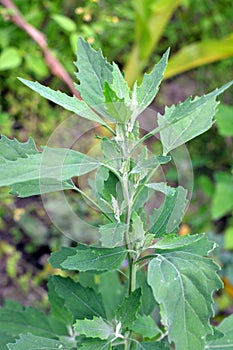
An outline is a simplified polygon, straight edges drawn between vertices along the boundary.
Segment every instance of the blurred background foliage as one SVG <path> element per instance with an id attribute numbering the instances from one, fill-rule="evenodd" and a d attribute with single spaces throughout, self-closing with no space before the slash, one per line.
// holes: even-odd
<path id="1" fill-rule="evenodd" d="M 201 95 L 233 78 L 233 13 L 232 0 L 139 0 L 135 1 L 113 0 L 23 0 L 13 1 L 26 21 L 46 36 L 48 47 L 69 74 L 73 76 L 77 38 L 80 34 L 96 48 L 101 47 L 108 60 L 117 62 L 123 71 L 128 82 L 132 84 L 135 79 L 140 80 L 144 71 L 149 70 L 167 48 L 171 46 L 171 57 L 163 86 L 153 106 L 156 110 L 163 111 L 163 105 L 176 103 L 190 95 Z M 212 130 L 187 145 L 191 155 L 195 177 L 192 201 L 180 230 L 180 234 L 194 233 L 205 231 L 219 244 L 216 257 L 223 268 L 222 273 L 227 289 L 218 298 L 218 308 L 224 312 L 232 308 L 233 294 L 233 185 L 232 164 L 233 146 L 233 110 L 231 89 L 224 94 L 217 116 L 217 121 Z M 17 76 L 32 80 L 36 80 L 55 89 L 70 92 L 65 83 L 53 74 L 44 57 L 40 47 L 26 33 L 12 22 L 11 17 L 14 12 L 6 8 L 4 0 L 0 0 L 0 133 L 25 141 L 31 134 L 36 139 L 38 145 L 45 144 L 56 126 L 68 117 L 69 113 L 50 103 L 28 89 L 16 80 Z M 0 260 L 4 262 L 0 271 L 1 289 L 1 297 L 11 296 L 17 298 L 19 294 L 10 291 L 20 288 L 23 300 L 31 290 L 29 304 L 46 297 L 43 288 L 48 275 L 53 272 L 46 262 L 47 255 L 62 244 L 72 244 L 72 241 L 60 234 L 58 229 L 51 224 L 44 211 L 39 197 L 25 200 L 15 199 L 5 190 L 0 191 Z M 73 198 L 71 193 L 71 203 L 80 216 L 98 224 L 98 214 L 88 208 L 81 198 Z M 175 184 L 178 175 L 173 171 L 168 172 L 167 177 L 170 182 Z M 156 144 L 151 144 L 151 150 L 157 150 Z M 68 225 L 68 218 L 62 217 Z M 90 140 L 84 141 L 89 144 Z"/>

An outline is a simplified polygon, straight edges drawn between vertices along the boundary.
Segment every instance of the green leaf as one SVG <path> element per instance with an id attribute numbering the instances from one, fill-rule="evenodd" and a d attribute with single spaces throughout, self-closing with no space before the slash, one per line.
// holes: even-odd
<path id="1" fill-rule="evenodd" d="M 111 343 L 102 340 L 90 339 L 86 339 L 79 348 L 81 350 L 91 350 L 95 349 L 102 350 L 107 350 L 111 349 L 110 344 Z"/>
<path id="2" fill-rule="evenodd" d="M 112 320 L 114 317 L 117 306 L 121 304 L 124 296 L 124 287 L 120 280 L 118 275 L 116 271 L 107 271 L 109 272 L 102 273 L 99 275 L 99 279 L 98 290 L 102 297 L 107 316 L 107 319 Z"/>
<path id="3" fill-rule="evenodd" d="M 141 300 L 141 290 L 142 289 L 138 288 L 127 297 L 126 296 L 122 304 L 117 308 L 116 313 L 116 318 L 118 322 L 120 321 L 122 325 L 123 329 L 124 328 L 130 327 L 136 318 L 137 316 L 138 310 L 140 306 Z"/>
<path id="4" fill-rule="evenodd" d="M 213 260 L 190 253 L 180 251 L 159 255 L 150 261 L 148 269 L 148 283 L 151 285 L 155 299 L 160 305 L 161 311 L 162 323 L 168 331 L 168 338 L 171 343 L 173 340 L 176 345 L 176 350 L 203 350 L 204 346 L 204 341 L 207 334 L 212 333 L 212 328 L 209 323 L 209 318 L 213 316 L 213 300 L 212 295 L 214 291 L 222 288 L 222 283 L 216 272 L 220 268 Z"/>
<path id="5" fill-rule="evenodd" d="M 140 86 L 135 83 L 133 90 L 132 97 L 133 102 L 132 102 L 135 109 L 134 118 L 136 117 L 144 111 L 154 99 L 157 93 L 165 71 L 169 54 L 169 48 L 159 62 L 154 67 L 149 74 L 145 74 L 142 82 Z"/>
<path id="6" fill-rule="evenodd" d="M 216 125 L 221 136 L 233 136 L 233 107 L 228 105 L 220 104 L 220 107 L 219 105 L 218 110 L 215 117 L 216 119 Z"/>
<path id="7" fill-rule="evenodd" d="M 30 88 L 34 91 L 38 93 L 43 97 L 76 114 L 84 118 L 100 124 L 102 125 L 106 125 L 102 119 L 91 109 L 89 107 L 86 102 L 78 100 L 78 97 L 71 97 L 62 92 L 53 90 L 48 87 L 44 86 L 37 82 L 30 81 L 20 78 L 18 78 L 21 82 Z"/>
<path id="8" fill-rule="evenodd" d="M 175 195 L 176 191 L 176 189 L 171 187 L 166 184 L 168 183 L 162 182 L 158 183 L 149 183 L 145 185 L 147 187 L 160 192 L 164 193 L 166 195 L 171 196 Z"/>
<path id="9" fill-rule="evenodd" d="M 127 105 L 131 104 L 130 94 L 130 90 L 128 85 L 125 79 L 124 78 L 122 73 L 117 65 L 113 62 L 113 67 L 112 78 L 113 80 L 110 86 L 112 86 L 111 87 L 118 97 L 119 99 L 123 99 L 126 104 Z"/>
<path id="10" fill-rule="evenodd" d="M 50 304 L 50 315 L 51 315 L 63 323 L 67 326 L 71 326 L 72 325 L 74 321 L 72 313 L 68 310 L 64 303 L 64 299 L 60 297 L 57 293 L 55 289 L 55 286 L 53 282 L 54 280 L 50 277 L 48 284 L 48 296 Z"/>
<path id="11" fill-rule="evenodd" d="M 213 125 L 213 118 L 217 110 L 216 110 L 218 103 L 215 98 L 232 85 L 233 81 L 215 90 L 208 94 L 201 97 L 195 97 L 192 101 L 190 97 L 182 103 L 180 103 L 176 106 L 167 107 L 163 116 L 159 114 L 158 117 L 158 124 L 160 128 L 160 134 L 163 147 L 163 152 L 165 155 L 172 150 L 192 139 L 206 131 Z"/>
<path id="12" fill-rule="evenodd" d="M 100 240 L 103 247 L 111 248 L 116 247 L 116 246 L 121 244 L 122 246 L 124 243 L 124 234 L 126 230 L 127 226 L 127 225 L 121 222 L 115 222 L 117 223 L 113 223 L 100 226 L 99 231 L 101 237 Z"/>
<path id="13" fill-rule="evenodd" d="M 21 64 L 22 58 L 18 49 L 13 47 L 7 47 L 1 52 L 0 59 L 0 71 L 6 70 L 8 69 L 12 69 L 17 67 Z"/>
<path id="14" fill-rule="evenodd" d="M 39 152 L 35 147 L 34 141 L 31 139 L 24 143 L 20 143 L 16 139 L 12 140 L 2 136 L 0 140 L 0 186 L 10 186 L 12 190 L 12 193 L 15 193 L 22 197 L 58 190 L 75 188 L 73 184 L 70 180 L 72 177 L 82 175 L 95 169 L 100 166 L 99 162 L 79 152 L 73 150 L 62 148 L 54 148 L 44 147 L 42 152 Z"/>
<path id="15" fill-rule="evenodd" d="M 166 233 L 172 233 L 176 231 L 183 217 L 188 201 L 186 198 L 187 194 L 187 190 L 180 186 L 175 189 L 174 195 L 173 193 L 166 195 L 165 199 L 163 203 L 159 209 L 155 209 L 153 213 L 150 217 L 150 227 L 149 232 L 155 234 L 157 237 Z"/>
<path id="16" fill-rule="evenodd" d="M 68 17 L 66 16 L 55 14 L 54 13 L 51 17 L 62 29 L 68 32 L 72 32 L 76 30 L 76 23 Z"/>
<path id="17" fill-rule="evenodd" d="M 166 236 L 164 237 L 160 240 L 156 242 L 153 246 L 156 250 L 156 253 L 160 253 L 162 254 L 173 251 L 183 251 L 192 253 L 203 256 L 204 255 L 208 255 L 208 251 L 209 253 L 213 249 L 216 244 L 208 240 L 205 234 L 192 234 L 194 235 L 178 236 Z"/>
<path id="18" fill-rule="evenodd" d="M 101 318 L 94 317 L 92 320 L 85 319 L 83 320 L 77 320 L 75 324 L 74 325 L 74 330 L 78 333 L 85 335 L 86 337 L 93 338 L 98 338 L 102 340 L 106 340 L 112 337 L 113 337 L 114 333 L 113 327 L 109 324 L 107 323 Z"/>
<path id="19" fill-rule="evenodd" d="M 141 305 L 139 311 L 140 314 L 150 315 L 153 311 L 157 305 L 153 297 L 153 293 L 151 288 L 148 284 L 147 279 L 147 277 L 145 273 L 139 270 L 136 275 L 136 284 L 137 288 L 141 287 L 142 294 L 141 301 Z"/>
<path id="20" fill-rule="evenodd" d="M 51 338 L 57 338 L 52 328 L 46 315 L 37 309 L 30 307 L 19 309 L 14 309 L 10 307 L 6 306 L 0 309 L 0 327 L 1 331 L 5 333 L 14 337 L 21 333 L 32 333 L 30 334 Z"/>
<path id="21" fill-rule="evenodd" d="M 14 337 L 12 337 L 12 336 L 1 331 L 0 332 L 0 349 L 3 350 L 8 350 L 7 345 L 8 344 L 14 342 Z"/>
<path id="22" fill-rule="evenodd" d="M 93 318 L 94 316 L 106 318 L 106 316 L 101 296 L 92 289 L 83 287 L 79 283 L 75 283 L 72 279 L 68 278 L 63 278 L 59 276 L 52 276 L 52 281 L 54 285 L 56 293 L 62 298 L 67 309 L 69 309 L 75 319 Z"/>
<path id="23" fill-rule="evenodd" d="M 105 105 L 106 109 L 113 119 L 123 123 L 128 122 L 131 116 L 132 112 L 130 108 L 130 106 L 127 106 L 123 98 L 121 99 L 118 97 L 116 93 L 112 88 L 107 81 L 106 81 L 104 85 L 104 89 Z"/>
<path id="24" fill-rule="evenodd" d="M 151 170 L 158 166 L 163 164 L 167 164 L 171 159 L 171 157 L 169 156 L 153 156 L 148 159 L 142 160 L 138 162 L 136 166 L 132 169 L 131 173 L 134 174 L 145 172 L 145 170 Z"/>
<path id="25" fill-rule="evenodd" d="M 145 235 L 144 224 L 141 218 L 137 213 L 133 211 L 132 216 L 132 229 L 131 238 L 132 242 L 137 242 L 142 245 L 144 241 Z"/>
<path id="26" fill-rule="evenodd" d="M 224 173 L 219 173 L 215 174 L 215 176 L 216 181 L 215 190 L 212 203 L 211 210 L 212 215 L 215 220 L 220 218 L 225 215 L 229 213 L 233 210 L 233 178 L 232 174 Z"/>
<path id="27" fill-rule="evenodd" d="M 158 342 L 145 342 L 141 343 L 138 343 L 136 347 L 136 350 L 170 350 L 170 348 L 169 348 L 164 344 L 166 343 Z"/>
<path id="28" fill-rule="evenodd" d="M 78 40 L 78 45 L 77 62 L 74 63 L 78 69 L 78 73 L 76 75 L 80 83 L 80 85 L 75 84 L 76 87 L 87 104 L 88 104 L 100 113 L 102 113 L 105 117 L 110 118 L 104 107 L 104 96 L 103 92 L 104 88 L 104 85 L 106 81 L 110 84 L 112 83 L 113 79 L 112 73 L 113 69 L 103 56 L 100 48 L 97 52 L 91 47 L 89 43 L 85 41 L 80 37 Z"/>
<path id="29" fill-rule="evenodd" d="M 160 330 L 155 322 L 151 316 L 141 315 L 143 316 L 138 316 L 138 318 L 134 321 L 133 325 L 129 327 L 133 332 L 142 335 L 144 339 L 145 338 L 151 339 L 161 334 L 161 330 Z"/>
<path id="30" fill-rule="evenodd" d="M 223 333 L 224 334 L 223 337 L 215 339 L 207 343 L 206 347 L 205 345 L 205 350 L 221 350 L 226 349 L 230 350 L 233 349 L 233 315 L 231 315 L 223 320 L 217 328 L 217 330 Z"/>
<path id="31" fill-rule="evenodd" d="M 23 350 L 27 349 L 34 350 L 74 350 L 73 345 L 71 342 L 70 346 L 61 341 L 33 335 L 29 334 L 25 335 L 21 334 L 19 339 L 13 344 L 8 344 L 8 349 L 11 350 Z"/>
<path id="32" fill-rule="evenodd" d="M 61 250 L 53 253 L 50 258 L 49 261 L 53 267 L 68 270 L 77 270 L 82 271 L 95 270 L 99 271 L 110 270 L 114 270 L 121 266 L 122 263 L 126 256 L 126 250 L 120 247 L 112 248 L 97 247 L 85 245 L 79 243 L 77 247 L 69 249 L 67 248 Z M 67 257 L 66 253 L 70 254 Z"/>

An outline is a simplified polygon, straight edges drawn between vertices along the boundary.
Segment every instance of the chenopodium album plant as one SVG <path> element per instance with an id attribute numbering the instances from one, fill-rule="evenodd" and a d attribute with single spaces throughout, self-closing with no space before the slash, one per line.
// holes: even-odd
<path id="1" fill-rule="evenodd" d="M 217 327 L 210 325 L 210 318 L 214 316 L 213 303 L 213 293 L 223 287 L 218 274 L 219 267 L 209 256 L 214 246 L 203 233 L 181 236 L 176 234 L 187 204 L 187 190 L 180 186 L 173 188 L 165 182 L 153 182 L 155 172 L 163 165 L 171 161 L 171 151 L 209 129 L 212 125 L 217 106 L 216 97 L 230 86 L 232 82 L 201 97 L 189 98 L 183 103 L 165 109 L 164 115 L 158 114 L 156 128 L 140 138 L 138 117 L 155 98 L 167 64 L 168 50 L 150 73 L 145 75 L 140 86 L 135 83 L 131 92 L 116 63 L 109 64 L 103 56 L 101 50 L 94 51 L 87 42 L 80 38 L 78 44 L 77 65 L 79 85 L 75 85 L 82 97 L 82 101 L 37 83 L 19 79 L 26 85 L 44 97 L 76 114 L 108 129 L 109 138 L 99 137 L 103 157 L 96 159 L 71 149 L 43 147 L 39 152 L 32 138 L 23 143 L 2 136 L 0 140 L 0 186 L 10 186 L 11 192 L 21 198 L 59 190 L 71 189 L 80 193 L 98 209 L 103 217 L 103 224 L 99 227 L 100 243 L 93 245 L 78 243 L 76 247 L 64 247 L 51 255 L 49 262 L 55 268 L 71 271 L 78 271 L 78 282 L 70 277 L 52 276 L 48 284 L 48 294 L 51 307 L 49 313 L 45 314 L 35 308 L 26 308 L 8 300 L 0 310 L 0 339 L 1 349 L 17 350 L 34 349 L 90 350 L 95 349 L 134 350 L 159 350 L 174 349 L 178 350 L 233 349 L 233 315 L 227 318 Z M 91 197 L 76 186 L 72 179 L 94 170 L 96 174 Z M 144 141 L 156 134 L 160 135 L 163 152 L 159 155 L 150 155 Z M 165 200 L 150 216 L 144 208 L 151 195 L 162 192 Z"/>

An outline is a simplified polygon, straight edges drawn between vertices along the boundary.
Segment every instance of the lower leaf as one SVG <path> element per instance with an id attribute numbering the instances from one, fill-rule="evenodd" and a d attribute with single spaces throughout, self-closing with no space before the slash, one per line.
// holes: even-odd
<path id="1" fill-rule="evenodd" d="M 151 285 L 155 299 L 160 305 L 162 322 L 168 331 L 168 338 L 170 342 L 175 342 L 176 346 L 176 350 L 203 350 L 205 342 L 206 335 L 213 332 L 212 328 L 209 323 L 209 318 L 213 316 L 213 302 L 212 295 L 215 290 L 222 288 L 222 283 L 216 272 L 220 267 L 210 259 L 186 252 L 173 252 L 162 255 L 159 255 L 149 262 L 148 277 L 148 283 Z"/>

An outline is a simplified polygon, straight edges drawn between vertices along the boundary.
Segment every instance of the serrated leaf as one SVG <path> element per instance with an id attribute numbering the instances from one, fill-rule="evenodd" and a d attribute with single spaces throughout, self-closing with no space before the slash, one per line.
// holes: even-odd
<path id="1" fill-rule="evenodd" d="M 76 87 L 87 104 L 88 104 L 101 114 L 111 120 L 111 118 L 108 114 L 105 108 L 104 103 L 104 93 L 103 95 L 104 83 L 107 81 L 110 85 L 113 80 L 112 73 L 113 69 L 112 67 L 103 56 L 101 49 L 97 51 L 92 48 L 89 43 L 84 41 L 80 36 L 78 40 L 78 45 L 77 60 L 75 64 L 78 69 L 76 75 L 79 81 L 79 85 L 75 84 Z"/>
<path id="2" fill-rule="evenodd" d="M 30 334 L 51 338 L 57 338 L 54 332 L 46 315 L 37 309 L 30 307 L 19 309 L 14 309 L 6 307 L 2 307 L 4 308 L 0 308 L 0 327 L 1 331 L 5 333 L 14 337 L 21 333 L 32 333 Z"/>
<path id="3" fill-rule="evenodd" d="M 162 182 L 158 183 L 149 183 L 145 185 L 147 187 L 160 192 L 164 193 L 166 195 L 171 196 L 175 195 L 176 191 L 176 189 L 171 187 L 166 184 L 168 183 Z"/>
<path id="4" fill-rule="evenodd" d="M 106 312 L 108 320 L 112 320 L 114 317 L 117 306 L 121 304 L 124 296 L 124 285 L 122 284 L 116 271 L 107 271 L 109 272 L 102 273 L 99 275 L 99 279 L 98 290 L 102 297 Z"/>
<path id="5" fill-rule="evenodd" d="M 130 327 L 136 318 L 137 316 L 138 310 L 140 306 L 141 300 L 141 290 L 142 289 L 138 288 L 127 297 L 126 296 L 122 304 L 117 308 L 116 313 L 116 319 L 121 322 L 123 328 Z"/>
<path id="6" fill-rule="evenodd" d="M 213 300 L 212 295 L 214 291 L 222 288 L 222 282 L 216 273 L 219 267 L 213 260 L 190 253 L 180 251 L 159 255 L 150 261 L 148 269 L 148 283 L 151 285 L 155 299 L 160 305 L 162 319 L 161 320 L 163 324 L 168 331 L 168 338 L 171 343 L 173 340 L 176 345 L 176 350 L 203 350 L 206 335 L 213 332 L 208 319 L 213 316 Z"/>
<path id="7" fill-rule="evenodd" d="M 215 90 L 208 94 L 201 97 L 195 97 L 192 101 L 190 96 L 184 103 L 180 103 L 176 106 L 167 107 L 163 116 L 159 114 L 158 117 L 158 124 L 161 130 L 160 132 L 161 140 L 163 147 L 163 154 L 165 155 L 172 150 L 201 134 L 208 130 L 213 125 L 213 118 L 217 110 L 217 106 L 219 102 L 216 101 L 216 97 L 222 93 L 231 86 L 233 82 L 226 84 L 220 88 Z"/>
<path id="8" fill-rule="evenodd" d="M 176 251 L 181 251 L 190 252 L 201 256 L 206 255 L 212 250 L 213 250 L 215 243 L 208 240 L 205 234 L 201 233 L 203 234 L 197 234 L 182 236 L 167 236 L 156 242 L 153 246 L 155 248 L 156 252 L 156 253 L 160 253 L 162 254 L 167 252 Z"/>
<path id="9" fill-rule="evenodd" d="M 166 195 L 165 199 L 159 209 L 154 209 L 153 213 L 150 217 L 150 225 L 149 232 L 155 234 L 157 237 L 166 233 L 172 233 L 176 231 L 183 217 L 188 202 L 186 198 L 187 196 L 187 190 L 180 186 L 175 189 L 175 194 Z"/>
<path id="10" fill-rule="evenodd" d="M 30 81 L 20 78 L 18 78 L 21 82 L 30 88 L 34 91 L 38 93 L 43 97 L 55 103 L 69 111 L 74 113 L 84 118 L 100 124 L 102 125 L 106 125 L 104 121 L 87 105 L 87 103 L 82 100 L 81 101 L 76 97 L 72 97 L 65 94 L 60 91 L 56 91 L 37 82 Z"/>
<path id="11" fill-rule="evenodd" d="M 165 71 L 169 54 L 169 48 L 158 63 L 157 63 L 149 74 L 145 74 L 142 82 L 140 86 L 135 85 L 133 91 L 132 99 L 133 101 L 133 105 L 135 109 L 134 114 L 134 118 L 139 115 L 142 111 L 146 109 L 153 100 L 157 93 Z"/>
<path id="12" fill-rule="evenodd" d="M 106 340 L 113 336 L 114 335 L 114 331 L 111 325 L 107 323 L 101 318 L 94 317 L 92 320 L 85 319 L 83 320 L 77 320 L 73 327 L 76 332 L 84 335 L 89 338 L 98 338 L 102 340 Z"/>
<path id="13" fill-rule="evenodd" d="M 52 276 L 52 281 L 54 285 L 55 289 L 57 293 L 64 301 L 65 306 L 69 309 L 75 319 L 93 318 L 94 316 L 106 318 L 106 316 L 101 296 L 92 289 L 83 287 L 79 283 L 75 283 L 72 279 L 68 278 L 63 278 L 59 276 Z"/>
<path id="14" fill-rule="evenodd" d="M 233 349 L 233 315 L 227 317 L 218 325 L 217 330 L 224 334 L 221 338 L 215 339 L 207 343 L 206 347 L 205 345 L 205 350 L 221 350 L 225 349 L 229 350 Z"/>
<path id="15" fill-rule="evenodd" d="M 23 350 L 27 349 L 34 350 L 71 350 L 73 349 L 73 345 L 71 342 L 70 346 L 58 340 L 41 337 L 29 334 L 25 335 L 21 334 L 19 339 L 16 340 L 16 343 L 12 344 L 8 344 L 7 346 L 9 350 Z"/>
<path id="16" fill-rule="evenodd" d="M 49 261 L 53 267 L 68 270 L 91 271 L 95 270 L 100 271 L 110 270 L 114 270 L 120 267 L 127 253 L 125 249 L 121 247 L 111 248 L 97 247 L 85 245 L 79 243 L 77 247 L 70 249 L 66 248 L 59 251 L 53 253 L 50 258 Z"/>
<path id="17" fill-rule="evenodd" d="M 99 230 L 100 236 L 100 240 L 103 247 L 112 248 L 117 246 L 118 245 L 123 245 L 124 243 L 124 234 L 126 230 L 127 226 L 127 225 L 121 222 L 115 222 L 117 223 L 113 223 L 100 226 Z"/>
<path id="18" fill-rule="evenodd" d="M 130 326 L 130 329 L 135 333 L 139 334 L 145 338 L 151 339 L 161 334 L 161 330 L 160 330 L 155 322 L 151 316 L 141 315 L 143 316 L 138 316 L 136 320 L 134 322 L 132 326 Z"/>
<path id="19" fill-rule="evenodd" d="M 83 175 L 97 168 L 100 164 L 99 162 L 79 152 L 70 149 L 60 148 L 54 148 L 44 147 L 42 152 L 38 151 L 35 146 L 34 141 L 30 139 L 24 143 L 20 143 L 16 139 L 11 140 L 3 136 L 0 140 L 0 186 L 10 186 L 12 190 L 12 193 L 15 193 L 22 197 L 58 190 L 75 188 L 70 179 L 75 176 Z"/>

